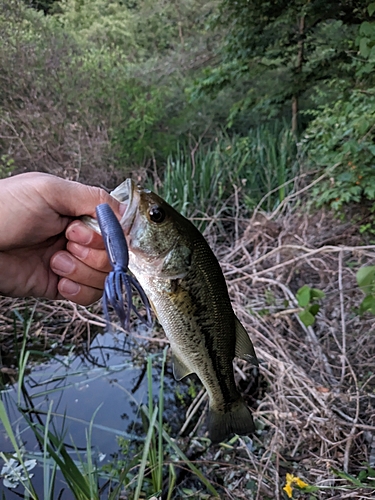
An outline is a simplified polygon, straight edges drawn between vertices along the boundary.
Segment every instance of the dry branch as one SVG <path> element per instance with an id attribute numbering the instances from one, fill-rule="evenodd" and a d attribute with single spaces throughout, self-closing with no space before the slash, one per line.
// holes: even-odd
<path id="1" fill-rule="evenodd" d="M 258 489 L 251 498 L 283 498 L 282 488 L 287 472 L 295 474 L 308 483 L 322 487 L 315 495 L 320 499 L 345 498 L 374 498 L 374 492 L 358 488 L 348 491 L 348 483 L 332 474 L 333 468 L 355 475 L 372 456 L 375 431 L 375 377 L 374 373 L 375 343 L 374 317 L 367 315 L 360 318 L 355 312 L 363 298 L 355 279 L 355 271 L 361 266 L 375 263 L 375 245 L 365 245 L 355 228 L 344 222 L 339 222 L 324 211 L 313 215 L 290 213 L 271 221 L 264 214 L 249 222 L 238 218 L 234 227 L 242 236 L 235 242 L 222 241 L 215 249 L 223 268 L 235 310 L 251 336 L 261 363 L 259 388 L 246 396 L 254 369 L 241 360 L 235 370 L 238 382 L 254 411 L 259 429 L 251 441 L 241 438 L 233 447 L 208 450 L 203 457 L 206 470 L 212 478 L 221 477 L 227 488 L 227 498 L 250 498 L 247 483 L 254 480 Z M 58 343 L 85 340 L 104 326 L 100 304 L 88 309 L 65 302 L 42 302 L 37 302 L 35 319 L 31 331 L 32 342 L 39 342 L 42 349 L 51 339 Z M 17 309 L 22 317 L 35 305 L 35 301 L 2 298 L 0 302 L 0 328 L 2 356 L 10 352 L 14 341 L 14 328 L 21 336 L 23 324 L 11 311 Z M 313 326 L 305 327 L 298 317 L 297 290 L 305 284 L 323 290 L 327 296 L 321 302 L 321 309 Z M 200 432 L 206 413 L 207 396 L 201 391 L 188 410 L 186 425 L 196 422 L 190 436 Z M 154 330 L 152 340 L 162 344 L 167 341 Z M 17 366 L 10 363 L 2 368 L 13 369 Z"/>

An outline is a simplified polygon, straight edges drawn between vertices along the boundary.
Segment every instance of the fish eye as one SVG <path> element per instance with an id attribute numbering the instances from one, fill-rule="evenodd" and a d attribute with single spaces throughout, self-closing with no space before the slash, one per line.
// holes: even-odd
<path id="1" fill-rule="evenodd" d="M 149 214 L 151 221 L 155 222 L 156 223 L 160 223 L 164 221 L 166 215 L 164 210 L 160 207 L 159 206 L 155 206 L 151 208 L 150 207 Z"/>

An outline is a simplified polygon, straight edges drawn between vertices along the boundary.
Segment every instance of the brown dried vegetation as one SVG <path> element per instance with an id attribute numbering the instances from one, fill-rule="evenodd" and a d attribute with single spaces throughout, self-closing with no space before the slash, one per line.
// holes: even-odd
<path id="1" fill-rule="evenodd" d="M 254 438 L 254 455 L 249 454 L 247 470 L 258 486 L 254 498 L 284 498 L 280 488 L 287 472 L 295 474 L 311 484 L 323 487 L 316 495 L 320 498 L 374 498 L 374 491 L 348 490 L 332 472 L 332 467 L 356 475 L 365 462 L 374 465 L 375 398 L 374 389 L 373 359 L 375 348 L 375 328 L 373 316 L 359 317 L 355 312 L 363 298 L 355 280 L 355 272 L 361 266 L 375 263 L 375 246 L 365 246 L 353 222 L 342 223 L 328 213 L 322 211 L 314 214 L 293 212 L 273 219 L 255 217 L 246 224 L 242 238 L 236 242 L 229 253 L 221 251 L 221 260 L 236 311 L 252 337 L 261 363 L 260 373 L 261 381 L 254 414 L 263 429 Z M 323 290 L 326 295 L 316 321 L 312 327 L 306 327 L 298 318 L 297 290 L 305 284 Z M 240 493 L 241 486 L 248 481 L 239 475 L 234 498 L 249 498 L 246 492 Z M 244 380 L 251 369 L 240 363 L 238 373 Z M 342 491 L 332 490 L 331 486 L 342 487 Z"/>
<path id="2" fill-rule="evenodd" d="M 35 15 L 33 20 L 34 30 L 40 32 L 40 40 L 25 35 L 22 30 L 27 22 L 23 13 L 5 2 L 0 5 L 0 14 L 10 21 L 1 23 L 0 36 L 2 47 L 0 55 L 0 150 L 4 158 L 11 158 L 16 166 L 16 173 L 32 170 L 43 171 L 70 179 L 115 186 L 124 175 L 114 169 L 113 145 L 110 151 L 109 131 L 111 124 L 111 111 L 112 99 L 111 88 L 105 84 L 100 66 L 96 68 L 73 38 L 51 30 L 40 20 L 38 28 Z M 13 27 L 19 25 L 19 31 Z"/>
<path id="3" fill-rule="evenodd" d="M 358 268 L 375 261 L 375 245 L 364 245 L 356 227 L 350 222 L 341 222 L 325 211 L 312 214 L 294 211 L 272 218 L 256 213 L 250 221 L 236 221 L 242 235 L 236 242 L 217 244 L 222 235 L 216 239 L 216 252 L 222 265 L 236 312 L 251 336 L 261 363 L 258 387 L 254 386 L 254 369 L 239 360 L 236 365 L 238 383 L 254 410 L 254 416 L 259 428 L 250 447 L 248 440 L 239 439 L 233 446 L 211 448 L 203 452 L 195 439 L 198 424 L 185 442 L 194 456 L 198 449 L 199 462 L 213 482 L 224 484 L 227 498 L 285 498 L 282 490 L 287 472 L 295 474 L 308 483 L 322 488 L 315 494 L 319 499 L 348 498 L 374 498 L 375 492 L 358 488 L 350 490 L 348 482 L 334 475 L 332 468 L 356 475 L 366 462 L 374 466 L 375 396 L 375 377 L 373 367 L 375 348 L 375 327 L 372 315 L 361 317 L 355 313 L 363 297 L 356 283 L 355 273 Z M 46 337 L 70 340 L 90 336 L 91 330 L 104 325 L 98 304 L 90 310 L 61 302 L 57 303 L 37 303 L 37 318 L 30 334 L 41 339 L 40 349 Z M 321 301 L 321 309 L 313 326 L 307 328 L 298 318 L 297 290 L 305 284 L 323 290 L 327 296 Z M 13 343 L 14 325 L 10 315 L 4 312 L 0 318 L 3 352 Z M 205 397 L 200 393 L 188 411 L 188 422 L 196 414 L 203 413 L 198 423 L 203 421 Z M 1 310 L 23 309 L 28 303 L 3 298 Z"/>

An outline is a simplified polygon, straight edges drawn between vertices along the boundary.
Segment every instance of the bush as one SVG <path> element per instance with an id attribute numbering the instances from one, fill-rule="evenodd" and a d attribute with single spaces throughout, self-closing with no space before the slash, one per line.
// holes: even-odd
<path id="1" fill-rule="evenodd" d="M 353 202 L 359 202 L 364 199 L 373 202 L 375 198 L 375 88 L 364 90 L 353 90 L 347 95 L 343 94 L 333 107 L 329 105 L 325 106 L 308 127 L 302 141 L 307 151 L 309 164 L 314 167 L 327 168 L 327 178 L 316 187 L 314 195 L 319 206 L 328 203 L 335 209 L 340 209 L 344 203 Z"/>
<path id="2" fill-rule="evenodd" d="M 121 36 L 116 22 L 118 10 L 122 11 L 121 26 L 131 17 L 124 6 L 111 4 L 106 16 L 97 20 L 95 26 L 90 25 L 90 6 L 88 2 L 73 17 L 73 2 L 68 2 L 71 9 L 57 14 L 47 16 L 27 7 L 20 0 L 0 1 L 0 37 L 2 41 L 2 50 L 0 54 L 0 109 L 2 116 L 0 127 L 0 154 L 13 159 L 17 171 L 36 169 L 87 181 L 112 185 L 132 169 L 143 165 L 153 157 L 164 163 L 180 131 L 190 128 L 183 120 L 185 96 L 178 84 L 168 85 L 152 59 L 144 63 L 130 62 L 138 47 L 127 45 L 128 33 Z M 106 3 L 98 0 L 97 7 Z M 111 9 L 116 7 L 116 11 L 112 16 Z"/>
<path id="3" fill-rule="evenodd" d="M 2 118 L 0 125 L 0 154 L 12 158 L 18 171 L 37 169 L 72 178 L 93 179 L 102 183 L 113 162 L 109 149 L 109 130 L 111 115 L 111 101 L 113 95 L 106 72 L 108 71 L 107 54 L 93 57 L 63 30 L 55 26 L 41 14 L 16 1 L 0 3 L 0 36 L 3 43 L 0 55 L 0 107 Z"/>

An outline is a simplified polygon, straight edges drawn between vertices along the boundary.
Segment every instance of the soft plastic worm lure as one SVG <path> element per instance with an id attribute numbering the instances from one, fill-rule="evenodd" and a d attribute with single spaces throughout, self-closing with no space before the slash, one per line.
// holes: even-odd
<path id="1" fill-rule="evenodd" d="M 105 281 L 103 297 L 102 301 L 104 314 L 109 325 L 110 322 L 109 317 L 108 304 L 112 306 L 125 330 L 129 331 L 131 310 L 132 310 L 140 320 L 148 326 L 152 325 L 150 304 L 146 295 L 140 284 L 134 276 L 128 274 L 128 268 L 129 256 L 127 243 L 121 226 L 113 211 L 108 204 L 104 203 L 96 207 L 97 218 L 108 256 L 113 270 L 110 272 Z M 146 309 L 146 316 L 141 315 L 133 303 L 133 289 L 138 293 Z"/>

